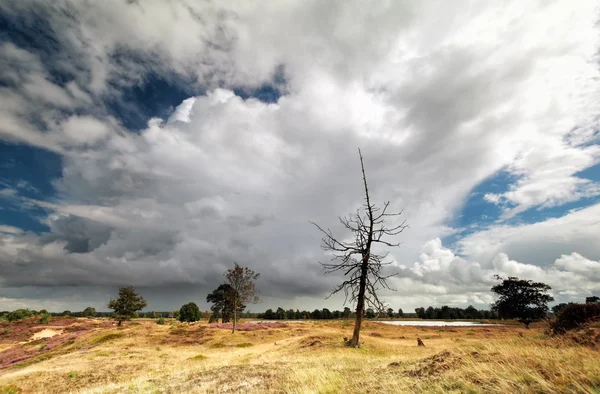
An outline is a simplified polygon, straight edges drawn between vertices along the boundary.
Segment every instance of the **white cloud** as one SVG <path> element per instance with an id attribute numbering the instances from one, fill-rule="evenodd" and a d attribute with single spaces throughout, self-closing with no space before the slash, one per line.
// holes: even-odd
<path id="1" fill-rule="evenodd" d="M 503 168 L 520 178 L 507 193 L 485 194 L 485 200 L 506 205 L 505 218 L 533 207 L 548 207 L 598 194 L 598 184 L 576 178 L 574 174 L 599 162 L 599 147 L 591 145 L 600 99 L 596 57 L 599 40 L 593 2 L 557 2 L 543 6 L 515 1 L 497 8 L 488 4 L 396 2 L 366 6 L 360 3 L 273 3 L 259 9 L 250 5 L 113 1 L 88 4 L 53 2 L 41 5 L 62 49 L 41 62 L 39 55 L 10 44 L 2 44 L 2 79 L 13 83 L 0 95 L 0 132 L 3 138 L 53 150 L 63 155 L 62 177 L 55 182 L 57 197 L 53 202 L 32 202 L 50 212 L 46 222 L 52 230 L 39 236 L 28 233 L 3 235 L 0 280 L 26 286 L 112 285 L 126 281 L 140 285 L 173 287 L 186 283 L 208 290 L 235 259 L 263 273 L 264 297 L 320 299 L 338 278 L 321 276 L 319 235 L 307 220 L 336 228 L 336 216 L 351 212 L 363 202 L 356 148 L 362 147 L 374 200 L 390 199 L 394 208 L 403 209 L 411 228 L 402 235 L 403 247 L 392 252 L 398 266 L 404 265 L 394 302 L 415 306 L 438 302 L 488 303 L 492 271 L 529 275 L 591 290 L 595 285 L 564 259 L 550 267 L 559 256 L 580 253 L 591 265 L 600 258 L 594 226 L 600 208 L 596 206 L 560 218 L 525 226 L 496 226 L 461 239 L 458 252 L 443 247 L 440 239 L 456 231 L 448 226 L 476 185 Z M 122 89 L 143 82 L 150 73 L 206 90 L 206 95 L 189 97 L 167 119 L 151 118 L 146 128 L 132 134 L 107 115 L 106 99 L 123 100 Z M 232 92 L 235 87 L 251 88 L 270 81 L 282 69 L 286 81 L 279 86 L 285 94 L 274 104 L 242 99 Z M 1 5 L 6 14 L 28 15 L 28 3 Z M 52 82 L 48 64 L 73 78 L 63 85 Z M 72 18 L 61 11 L 68 4 Z"/>

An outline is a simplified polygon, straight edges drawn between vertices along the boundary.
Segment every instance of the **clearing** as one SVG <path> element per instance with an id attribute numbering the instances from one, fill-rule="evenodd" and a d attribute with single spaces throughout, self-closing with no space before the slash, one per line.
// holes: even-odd
<path id="1" fill-rule="evenodd" d="M 509 392 L 532 393 L 600 393 L 600 354 L 594 343 L 584 346 L 571 339 L 547 337 L 541 324 L 528 330 L 520 326 L 412 327 L 366 322 L 361 337 L 365 344 L 359 349 L 346 348 L 342 338 L 351 336 L 352 321 L 327 321 L 252 324 L 240 326 L 246 330 L 232 335 L 226 325 L 210 325 L 205 321 L 188 325 L 168 320 L 164 326 L 152 320 L 139 319 L 118 328 L 111 320 L 56 318 L 48 324 L 39 324 L 34 320 L 0 324 L 0 393 L 239 393 L 394 393 L 405 392 L 428 393 L 505 393 Z M 417 347 L 417 337 L 424 341 L 425 347 Z"/>

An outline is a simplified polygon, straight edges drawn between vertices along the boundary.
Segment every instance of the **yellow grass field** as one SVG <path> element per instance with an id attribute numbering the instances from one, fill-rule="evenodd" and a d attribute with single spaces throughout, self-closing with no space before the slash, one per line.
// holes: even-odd
<path id="1" fill-rule="evenodd" d="M 157 325 L 155 321 L 140 319 L 118 328 L 105 320 L 69 319 L 61 326 L 38 326 L 35 330 L 51 329 L 68 336 L 69 326 L 88 325 L 90 330 L 47 351 L 44 345 L 58 336 L 17 343 L 5 339 L 0 345 L 0 352 L 27 350 L 30 357 L 0 370 L 0 393 L 325 393 L 600 393 L 600 351 L 562 339 L 547 337 L 541 325 L 528 330 L 520 326 L 489 327 L 402 327 L 366 322 L 362 333 L 363 346 L 359 349 L 344 347 L 342 338 L 351 336 L 352 321 L 289 323 L 286 327 L 231 333 L 227 329 L 211 328 L 205 321 L 189 325 L 167 320 L 167 325 Z M 417 336 L 425 342 L 425 347 L 417 347 Z"/>

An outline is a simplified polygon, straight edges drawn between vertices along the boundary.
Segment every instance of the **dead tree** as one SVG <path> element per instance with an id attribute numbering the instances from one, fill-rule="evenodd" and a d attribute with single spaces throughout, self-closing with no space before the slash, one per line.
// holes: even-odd
<path id="1" fill-rule="evenodd" d="M 349 301 L 356 304 L 356 319 L 352 339 L 348 342 L 348 346 L 359 347 L 359 338 L 365 305 L 372 307 L 379 311 L 383 310 L 384 304 L 380 301 L 377 292 L 383 288 L 391 289 L 386 281 L 395 274 L 384 275 L 383 270 L 384 266 L 390 265 L 392 261 L 386 261 L 388 253 L 378 254 L 373 252 L 372 248 L 376 243 L 389 247 L 397 247 L 401 244 L 387 241 L 383 238 L 400 235 L 408 226 L 405 221 L 389 228 L 385 222 L 399 216 L 403 213 L 388 213 L 389 201 L 380 208 L 371 203 L 362 155 L 359 148 L 359 153 L 365 196 L 365 202 L 362 213 L 360 207 L 356 213 L 344 218 L 339 218 L 341 224 L 353 233 L 354 241 L 343 241 L 335 238 L 330 229 L 325 230 L 315 223 L 311 221 L 323 234 L 321 249 L 333 254 L 332 260 L 328 263 L 322 263 L 326 274 L 337 272 L 342 272 L 347 278 L 340 285 L 336 286 L 327 298 L 341 291 L 345 293 L 345 304 Z"/>

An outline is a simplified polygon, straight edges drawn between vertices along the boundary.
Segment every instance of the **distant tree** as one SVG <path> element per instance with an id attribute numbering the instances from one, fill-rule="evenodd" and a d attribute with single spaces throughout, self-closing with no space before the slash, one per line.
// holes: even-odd
<path id="1" fill-rule="evenodd" d="M 232 319 L 234 305 L 232 301 L 234 297 L 233 295 L 234 289 L 227 283 L 221 285 L 206 297 L 207 302 L 212 303 L 211 310 L 212 314 L 209 320 L 211 322 L 218 321 L 219 317 L 221 317 L 223 324 L 228 322 Z M 238 306 L 238 313 L 241 313 L 246 307 L 243 303 Z"/>
<path id="2" fill-rule="evenodd" d="M 596 296 L 592 296 L 590 297 L 586 297 L 585 302 L 587 304 L 596 303 L 600 303 L 600 297 Z"/>
<path id="3" fill-rule="evenodd" d="M 286 311 L 286 319 L 288 319 L 293 320 L 295 316 L 295 311 L 292 309 L 290 309 Z"/>
<path id="4" fill-rule="evenodd" d="M 345 319 L 348 319 L 351 315 L 352 312 L 350 308 L 348 307 L 344 307 L 344 309 L 342 313 L 342 317 Z"/>
<path id="5" fill-rule="evenodd" d="M 179 321 L 184 322 L 194 322 L 200 320 L 201 314 L 199 309 L 197 305 L 193 302 L 189 302 L 181 307 L 179 311 Z"/>
<path id="6" fill-rule="evenodd" d="M 557 315 L 563 310 L 568 307 L 570 303 L 559 303 L 551 308 L 553 314 Z"/>
<path id="7" fill-rule="evenodd" d="M 388 308 L 386 311 L 389 318 L 393 318 L 394 316 L 394 310 L 392 308 Z"/>
<path id="8" fill-rule="evenodd" d="M 91 307 L 86 307 L 82 313 L 82 316 L 85 317 L 94 317 L 96 316 L 96 312 L 95 308 Z"/>
<path id="9" fill-rule="evenodd" d="M 226 275 L 226 280 L 233 290 L 232 292 L 227 294 L 228 298 L 233 305 L 233 315 L 232 335 L 235 331 L 237 320 L 238 308 L 242 305 L 249 303 L 255 303 L 259 302 L 259 299 L 255 285 L 255 281 L 258 279 L 259 275 L 247 267 L 242 267 L 234 262 L 234 268 L 227 270 Z"/>
<path id="10" fill-rule="evenodd" d="M 321 310 L 317 309 L 315 309 L 311 314 L 311 318 L 316 320 L 317 319 L 322 319 L 322 314 Z"/>
<path id="11" fill-rule="evenodd" d="M 464 314 L 464 316 L 468 319 L 479 319 L 481 318 L 481 314 L 474 306 L 470 305 L 465 309 Z"/>
<path id="12" fill-rule="evenodd" d="M 264 314 L 264 319 L 266 319 L 271 320 L 276 318 L 276 316 L 272 309 L 267 309 Z"/>
<path id="13" fill-rule="evenodd" d="M 280 320 L 284 320 L 286 317 L 286 313 L 284 309 L 280 307 L 278 307 L 275 313 L 276 317 L 276 319 Z"/>
<path id="14" fill-rule="evenodd" d="M 62 316 L 71 316 L 72 312 L 69 310 L 65 310 L 64 312 L 63 310 Z"/>
<path id="15" fill-rule="evenodd" d="M 40 315 L 44 315 L 49 314 L 47 310 L 45 309 L 41 309 L 39 312 Z"/>
<path id="16" fill-rule="evenodd" d="M 107 307 L 114 310 L 114 317 L 117 322 L 120 327 L 123 321 L 127 321 L 134 317 L 135 313 L 147 306 L 147 302 L 143 297 L 137 294 L 135 288 L 132 286 L 119 287 L 118 299 L 111 299 Z"/>
<path id="17" fill-rule="evenodd" d="M 398 310 L 397 316 L 398 318 L 402 318 L 404 317 L 404 313 L 402 309 L 400 307 Z"/>
<path id="18" fill-rule="evenodd" d="M 304 318 L 304 316 L 302 312 L 301 312 L 297 309 L 296 309 L 294 317 L 296 320 L 300 320 Z"/>
<path id="19" fill-rule="evenodd" d="M 424 319 L 426 318 L 425 309 L 422 307 L 415 309 L 415 314 L 416 312 L 418 318 Z"/>
<path id="20" fill-rule="evenodd" d="M 500 318 L 507 319 L 516 319 L 528 328 L 531 323 L 537 321 L 541 320 L 546 317 L 548 310 L 547 303 L 553 301 L 553 297 L 547 294 L 551 287 L 543 283 L 519 279 L 515 277 L 511 277 L 504 279 L 496 275 L 497 280 L 502 280 L 501 284 L 493 286 L 491 291 L 499 295 L 499 299 L 492 305 L 492 310 L 497 311 Z"/>
<path id="21" fill-rule="evenodd" d="M 425 318 L 428 319 L 436 319 L 437 317 L 437 313 L 435 309 L 431 306 L 429 306 L 425 311 Z"/>
<path id="22" fill-rule="evenodd" d="M 408 226 L 403 222 L 395 222 L 396 218 L 403 212 L 395 213 L 387 212 L 389 201 L 380 208 L 371 203 L 362 154 L 359 148 L 359 153 L 365 197 L 364 214 L 359 210 L 353 215 L 346 218 L 339 218 L 342 225 L 352 233 L 351 237 L 336 238 L 330 230 L 325 230 L 315 223 L 310 222 L 324 235 L 322 239 L 322 249 L 333 254 L 332 260 L 328 263 L 322 264 L 325 269 L 325 273 L 343 272 L 347 278 L 335 288 L 329 296 L 343 291 L 346 297 L 345 301 L 356 302 L 356 315 L 353 336 L 348 342 L 349 346 L 358 347 L 364 309 L 368 306 L 380 311 L 384 304 L 379 300 L 378 292 L 383 288 L 390 288 L 387 281 L 393 274 L 386 275 L 383 271 L 385 265 L 390 265 L 391 261 L 386 261 L 387 255 L 376 253 L 375 246 L 399 247 L 399 243 L 386 241 L 386 237 L 395 237 L 404 231 Z M 390 227 L 386 224 L 388 220 L 396 223 Z M 345 241 L 349 238 L 353 241 Z"/>
<path id="23" fill-rule="evenodd" d="M 373 308 L 367 308 L 366 311 L 365 317 L 369 319 L 375 318 L 376 316 L 375 312 Z"/>
<path id="24" fill-rule="evenodd" d="M 341 316 L 342 312 L 338 310 L 336 310 L 332 312 L 332 318 L 335 319 L 339 319 Z"/>

